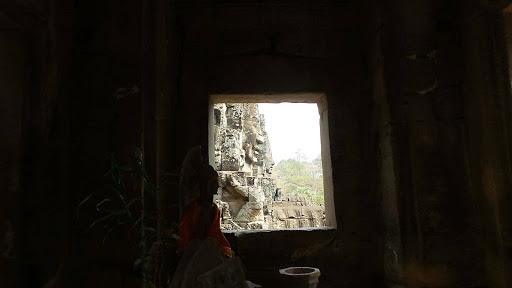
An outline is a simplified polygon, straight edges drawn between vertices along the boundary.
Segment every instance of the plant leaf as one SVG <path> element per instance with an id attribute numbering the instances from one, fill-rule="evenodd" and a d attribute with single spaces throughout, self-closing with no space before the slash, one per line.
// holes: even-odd
<path id="1" fill-rule="evenodd" d="M 133 269 L 135 270 L 141 265 L 142 261 L 142 259 L 140 258 L 138 259 L 136 259 L 133 264 Z"/>
<path id="2" fill-rule="evenodd" d="M 141 215 L 134 223 L 132 226 L 132 229 L 136 227 L 144 218 L 144 215 Z"/>
<path id="3" fill-rule="evenodd" d="M 144 230 L 147 231 L 156 232 L 156 229 L 152 227 L 145 227 Z"/>
<path id="4" fill-rule="evenodd" d="M 106 210 L 112 215 L 114 215 L 119 216 L 124 214 L 127 212 L 123 209 L 108 209 L 110 210 Z"/>
<path id="5" fill-rule="evenodd" d="M 91 198 L 93 194 L 91 194 L 88 196 L 83 200 L 82 200 L 78 206 L 79 207 L 83 205 L 85 203 Z"/>
<path id="6" fill-rule="evenodd" d="M 79 208 L 91 198 L 93 194 L 90 194 L 90 195 L 85 198 L 85 199 L 80 202 L 76 209 L 76 216 L 78 219 L 79 215 Z"/>
<path id="7" fill-rule="evenodd" d="M 89 225 L 88 229 L 91 229 L 92 228 L 98 223 L 109 218 L 110 217 L 114 215 L 111 214 L 109 214 L 95 221 Z"/>
<path id="8" fill-rule="evenodd" d="M 96 205 L 96 210 L 99 211 L 100 211 L 99 208 L 103 203 L 109 202 L 112 200 L 109 198 L 105 198 Z"/>

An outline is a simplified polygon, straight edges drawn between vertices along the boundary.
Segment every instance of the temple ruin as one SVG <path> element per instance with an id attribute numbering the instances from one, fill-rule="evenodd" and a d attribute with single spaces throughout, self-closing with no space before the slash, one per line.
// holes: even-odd
<path id="1" fill-rule="evenodd" d="M 324 207 L 308 203 L 304 197 L 283 197 L 281 191 L 272 175 L 272 169 L 275 163 L 272 157 L 271 145 L 265 127 L 265 120 L 264 115 L 260 114 L 257 103 L 216 103 L 214 107 L 214 124 L 215 168 L 219 173 L 221 185 L 216 199 L 216 203 L 222 211 L 221 226 L 224 230 L 263 229 L 314 227 L 325 226 L 325 214 Z"/>

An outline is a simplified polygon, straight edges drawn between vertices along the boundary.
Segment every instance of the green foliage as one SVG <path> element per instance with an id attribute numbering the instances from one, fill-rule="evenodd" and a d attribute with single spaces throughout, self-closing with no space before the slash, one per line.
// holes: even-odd
<path id="1" fill-rule="evenodd" d="M 289 159 L 280 161 L 274 168 L 273 173 L 276 177 L 277 187 L 282 189 L 283 196 L 303 196 L 310 202 L 317 205 L 324 205 L 324 197 L 323 178 L 321 160 L 320 156 L 319 156 L 311 161 L 306 161 L 306 157 L 299 151 L 296 152 L 296 159 Z"/>
<path id="2" fill-rule="evenodd" d="M 103 231 L 103 243 L 106 242 L 112 233 L 121 231 L 123 229 L 128 229 L 135 240 L 135 247 L 137 251 L 138 258 L 134 260 L 134 268 L 143 272 L 143 260 L 146 254 L 146 243 L 156 237 L 156 229 L 150 226 L 155 224 L 155 220 L 156 210 L 156 187 L 150 182 L 143 164 L 143 155 L 141 149 L 135 148 L 126 165 L 120 165 L 113 155 L 110 156 L 110 168 L 105 175 L 110 181 L 110 189 L 107 189 L 103 194 L 94 193 L 86 197 L 77 207 L 77 216 L 79 208 L 93 201 L 97 213 L 87 228 L 88 231 L 96 227 L 100 227 Z M 143 191 L 144 198 L 141 196 Z"/>

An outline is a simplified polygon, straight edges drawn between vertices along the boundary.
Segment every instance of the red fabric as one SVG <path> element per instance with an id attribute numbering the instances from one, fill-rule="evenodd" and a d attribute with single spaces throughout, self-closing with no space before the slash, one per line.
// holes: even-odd
<path id="1" fill-rule="evenodd" d="M 190 204 L 184 217 L 180 224 L 181 229 L 180 236 L 181 236 L 180 245 L 185 248 L 193 238 L 194 240 L 194 232 L 196 229 L 201 212 L 201 206 L 198 200 L 197 200 Z M 229 243 L 220 229 L 220 211 L 217 206 L 218 205 L 213 204 L 215 209 L 215 216 L 207 231 L 207 236 L 213 238 L 217 240 L 220 246 L 222 251 L 227 257 L 231 258 L 232 256 L 230 245 Z"/>

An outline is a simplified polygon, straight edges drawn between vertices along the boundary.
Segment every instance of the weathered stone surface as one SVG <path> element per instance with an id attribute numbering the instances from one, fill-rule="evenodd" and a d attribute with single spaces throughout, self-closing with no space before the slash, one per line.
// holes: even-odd
<path id="1" fill-rule="evenodd" d="M 230 186 L 226 188 L 232 192 L 236 193 L 243 197 L 249 197 L 249 187 L 245 186 Z"/>
<path id="2" fill-rule="evenodd" d="M 312 227 L 320 227 L 325 226 L 325 214 L 323 206 L 310 205 L 305 201 L 304 197 L 288 197 L 287 201 L 274 201 L 272 211 L 272 228 L 289 228 Z M 289 221 L 291 220 L 300 220 L 298 221 Z"/>
<path id="3" fill-rule="evenodd" d="M 249 192 L 249 201 L 252 202 L 264 202 L 265 200 L 265 196 L 260 188 L 257 188 L 249 187 L 248 194 Z"/>
<path id="4" fill-rule="evenodd" d="M 309 219 L 322 219 L 325 217 L 324 212 L 324 210 L 319 206 L 312 206 L 308 207 L 303 207 L 302 214 L 303 217 Z"/>
<path id="5" fill-rule="evenodd" d="M 268 229 L 268 224 L 264 221 L 255 221 L 257 222 L 253 222 L 247 223 L 247 228 L 250 229 Z"/>
<path id="6" fill-rule="evenodd" d="M 245 223 L 257 221 L 264 221 L 263 208 L 263 204 L 260 202 L 247 202 L 241 209 L 238 213 L 235 219 L 235 222 L 245 222 Z"/>
<path id="7" fill-rule="evenodd" d="M 229 209 L 229 204 L 220 200 L 216 200 L 215 202 L 219 208 L 221 212 L 221 221 L 224 221 L 232 219 Z"/>
<path id="8" fill-rule="evenodd" d="M 258 210 L 262 210 L 263 208 L 263 203 L 259 202 L 248 202 L 244 205 L 249 209 Z"/>
<path id="9" fill-rule="evenodd" d="M 284 227 L 282 228 L 299 228 L 301 227 L 300 223 L 300 219 L 285 219 L 284 222 Z"/>
<path id="10" fill-rule="evenodd" d="M 226 123 L 227 127 L 233 128 L 236 129 L 241 129 L 242 127 L 243 108 L 243 104 L 235 103 L 230 103 L 225 105 L 227 106 L 226 113 L 227 121 Z"/>
<path id="11" fill-rule="evenodd" d="M 246 224 L 250 222 L 264 221 L 264 214 L 268 212 L 269 203 L 263 190 L 264 188 L 269 195 L 274 193 L 268 190 L 275 186 L 270 175 L 273 164 L 268 138 L 265 131 L 262 127 L 263 118 L 259 113 L 257 104 L 238 103 L 214 104 L 215 128 L 215 163 L 220 174 L 222 191 L 218 197 L 224 204 L 220 204 L 234 217 L 221 220 L 223 227 L 233 229 L 243 228 L 248 229 L 261 229 L 262 225 Z M 262 185 L 262 178 L 266 178 L 264 185 Z"/>
<path id="12" fill-rule="evenodd" d="M 276 188 L 275 182 L 270 178 L 263 178 L 262 180 L 262 184 L 261 184 L 265 197 L 271 197 L 275 194 Z"/>
<path id="13" fill-rule="evenodd" d="M 242 132 L 234 129 L 225 128 L 221 128 L 218 137 L 222 137 L 224 140 L 220 146 L 221 154 L 221 169 L 225 171 L 238 171 L 244 164 L 244 151 L 240 148 L 242 141 Z"/>

